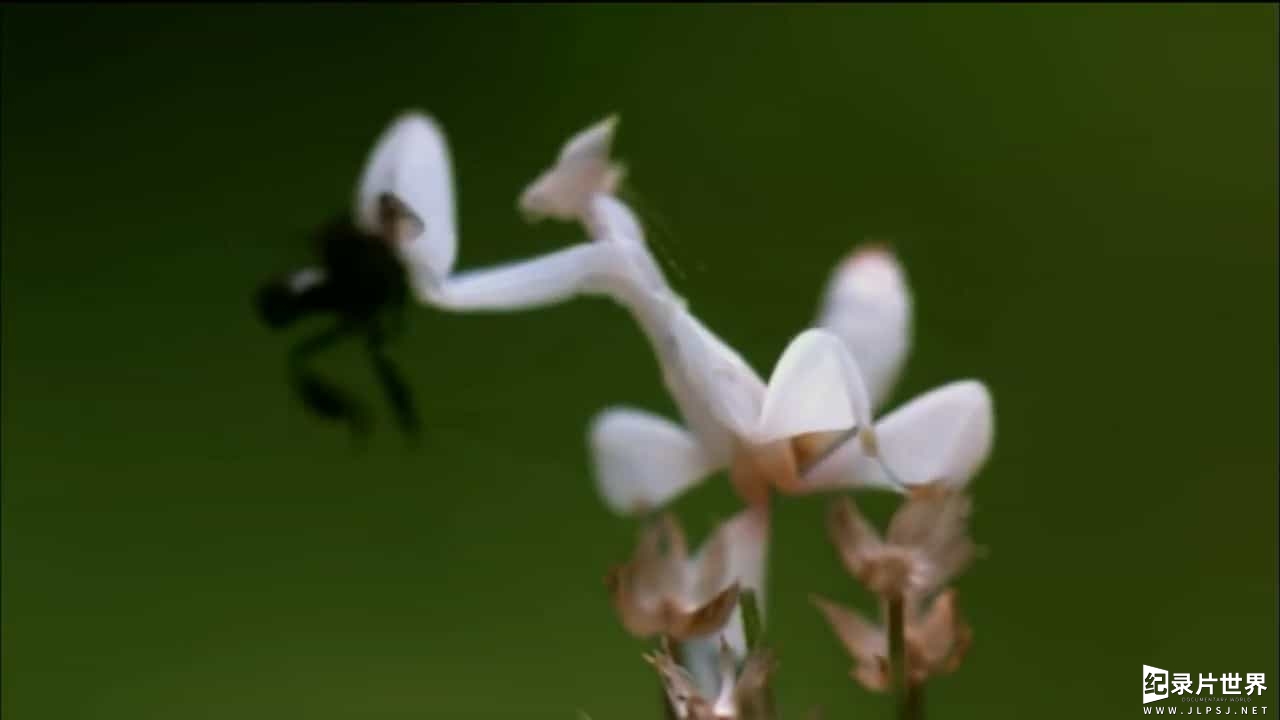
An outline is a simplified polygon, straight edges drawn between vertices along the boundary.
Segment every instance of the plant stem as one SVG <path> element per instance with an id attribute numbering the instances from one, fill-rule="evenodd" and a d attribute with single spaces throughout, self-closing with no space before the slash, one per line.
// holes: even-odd
<path id="1" fill-rule="evenodd" d="M 898 720 L 923 720 L 923 688 L 911 684 L 908 674 L 905 634 L 905 604 L 902 595 L 894 595 L 887 598 L 890 664 L 892 685 L 896 703 Z"/>
<path id="2" fill-rule="evenodd" d="M 660 683 L 659 687 L 660 703 L 663 709 L 663 717 L 667 720 L 678 720 L 675 708 L 672 705 L 667 693 L 665 686 Z"/>
<path id="3" fill-rule="evenodd" d="M 671 699 L 668 693 L 665 681 L 660 679 L 659 686 L 659 697 L 661 706 L 663 710 L 663 718 L 666 720 L 679 720 L 677 709 L 672 703 Z M 675 660 L 682 665 L 684 664 L 684 655 L 682 646 L 671 641 L 670 638 L 664 636 L 661 640 L 661 647 L 670 651 L 673 655 Z"/>
<path id="4" fill-rule="evenodd" d="M 740 593 L 739 600 L 748 654 L 762 650 L 764 636 L 763 625 L 757 597 L 754 591 L 747 590 Z M 753 708 L 754 712 L 752 716 L 761 720 L 773 720 L 777 716 L 775 699 L 771 682 L 767 682 L 762 689 L 758 707 Z"/>
<path id="5" fill-rule="evenodd" d="M 754 591 L 746 590 L 739 595 L 739 603 L 741 608 L 745 638 L 748 651 L 756 650 L 761 643 L 763 631 L 758 602 Z"/>
<path id="6" fill-rule="evenodd" d="M 907 704 L 907 713 L 906 717 L 912 720 L 923 720 L 924 716 L 924 684 L 922 682 L 918 684 L 913 684 L 908 687 Z"/>

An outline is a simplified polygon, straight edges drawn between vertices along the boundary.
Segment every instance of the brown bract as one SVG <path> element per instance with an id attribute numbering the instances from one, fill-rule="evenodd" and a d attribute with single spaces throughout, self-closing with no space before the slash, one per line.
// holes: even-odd
<path id="1" fill-rule="evenodd" d="M 895 513 L 883 538 L 858 510 L 851 499 L 844 497 L 834 502 L 828 518 L 829 534 L 846 568 L 870 590 L 882 597 L 902 596 L 909 601 L 929 595 L 946 584 L 967 566 L 973 558 L 975 547 L 968 535 L 967 523 L 971 505 L 969 498 L 961 492 L 934 487 L 930 490 L 914 493 Z"/>
<path id="2" fill-rule="evenodd" d="M 699 689 L 688 672 L 674 660 L 665 641 L 660 651 L 644 657 L 659 673 L 672 710 L 679 720 L 753 720 L 768 717 L 768 702 L 766 694 L 769 678 L 776 665 L 770 652 L 763 650 L 754 651 L 747 656 L 739 673 L 735 661 L 733 651 L 722 640 L 719 652 L 719 686 L 714 697 L 708 697 Z"/>
<path id="3" fill-rule="evenodd" d="M 611 570 L 607 582 L 612 599 L 624 628 L 637 637 L 660 635 L 682 640 L 706 635 L 722 629 L 738 601 L 739 584 L 730 581 L 727 540 L 724 532 L 718 531 L 695 558 L 690 560 L 684 533 L 672 516 L 665 514 L 642 532 L 631 562 Z"/>
<path id="4" fill-rule="evenodd" d="M 938 594 L 925 611 L 910 611 L 905 628 L 905 640 L 908 682 L 919 686 L 929 678 L 951 673 L 958 667 L 971 643 L 972 631 L 959 612 L 954 589 Z M 869 621 L 856 611 L 818 597 L 812 597 L 814 604 L 820 609 L 855 662 L 850 675 L 871 691 L 887 691 L 891 685 L 887 632 L 885 628 Z"/>

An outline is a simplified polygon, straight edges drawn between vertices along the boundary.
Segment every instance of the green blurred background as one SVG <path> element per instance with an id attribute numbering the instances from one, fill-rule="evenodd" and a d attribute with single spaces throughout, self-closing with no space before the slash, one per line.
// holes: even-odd
<path id="1" fill-rule="evenodd" d="M 369 145 L 397 111 L 418 106 L 438 116 L 450 137 L 459 191 L 462 269 L 535 254 L 579 240 L 573 228 L 523 224 L 513 198 L 570 133 L 616 110 L 636 203 L 676 284 L 704 320 L 766 373 L 789 338 L 809 322 L 833 262 L 867 237 L 891 241 L 906 263 L 917 298 L 917 343 L 893 402 L 960 376 L 986 379 L 997 398 L 997 444 L 987 471 L 976 480 L 975 534 L 991 550 L 959 583 L 977 642 L 963 669 L 930 688 L 932 718 L 1136 716 L 1140 663 L 1191 672 L 1267 672 L 1269 705 L 1277 690 L 1277 8 L 1261 6 L 1068 7 L 4 7 L 3 11 L 3 712 L 9 718 L 543 717 L 654 718 L 657 682 L 613 617 L 601 578 L 629 553 L 635 525 L 610 515 L 594 494 L 582 433 L 591 414 L 611 402 L 671 411 L 646 344 L 624 311 L 596 299 L 515 315 L 449 316 L 419 309 L 397 354 L 417 391 L 428 428 L 422 448 L 408 449 L 388 421 L 361 452 L 342 430 L 306 416 L 284 382 L 285 338 L 259 327 L 248 300 L 260 280 L 306 261 L 305 231 L 347 203 Z M 769 586 L 770 631 L 780 651 L 779 698 L 790 719 L 820 705 L 833 717 L 888 717 L 889 703 L 847 679 L 850 664 L 806 598 L 811 591 L 866 604 L 826 543 L 820 497 L 779 504 Z M 726 482 L 711 482 L 678 504 L 698 534 L 735 508 Z M 381 401 L 356 347 L 331 353 L 321 365 Z"/>

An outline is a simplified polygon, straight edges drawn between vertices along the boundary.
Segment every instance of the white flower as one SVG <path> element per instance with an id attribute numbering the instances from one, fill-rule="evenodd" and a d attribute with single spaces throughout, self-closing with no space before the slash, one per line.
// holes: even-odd
<path id="1" fill-rule="evenodd" d="M 658 635 L 684 641 L 725 631 L 733 647 L 745 649 L 745 636 L 735 609 L 740 591 L 750 590 L 759 593 L 763 583 L 765 545 L 768 533 L 768 516 L 761 509 L 748 509 L 720 525 L 694 556 L 689 558 L 684 533 L 671 515 L 663 515 L 643 531 L 631 561 L 613 570 L 608 579 L 610 593 L 622 624 L 631 633 L 639 637 Z"/>
<path id="2" fill-rule="evenodd" d="M 737 666 L 737 656 L 723 641 L 716 650 L 714 685 L 708 689 L 702 688 L 692 674 L 678 664 L 666 646 L 645 658 L 658 671 L 672 711 L 678 720 L 746 720 L 771 716 L 766 695 L 769 677 L 775 667 L 772 654 L 766 651 L 756 651 L 747 656 L 739 673 Z"/>

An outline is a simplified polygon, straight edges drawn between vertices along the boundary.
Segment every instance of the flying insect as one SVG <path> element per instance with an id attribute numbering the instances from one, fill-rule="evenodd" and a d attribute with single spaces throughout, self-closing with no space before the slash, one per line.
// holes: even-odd
<path id="1" fill-rule="evenodd" d="M 295 342 L 289 350 L 287 368 L 292 386 L 305 407 L 316 416 L 346 423 L 357 437 L 369 433 L 373 419 L 365 404 L 337 382 L 321 374 L 313 365 L 318 354 L 349 339 L 360 342 L 400 429 L 411 438 L 416 438 L 421 425 L 412 392 L 391 356 L 390 347 L 404 332 L 405 316 L 416 283 L 431 285 L 451 267 L 455 248 L 451 169 L 443 134 L 427 116 L 409 112 L 396 120 L 382 135 L 368 159 L 357 190 L 354 212 L 332 218 L 312 234 L 313 264 L 269 280 L 257 289 L 254 300 L 258 316 L 267 327 L 281 332 L 311 318 L 327 318 L 329 325 Z"/>

